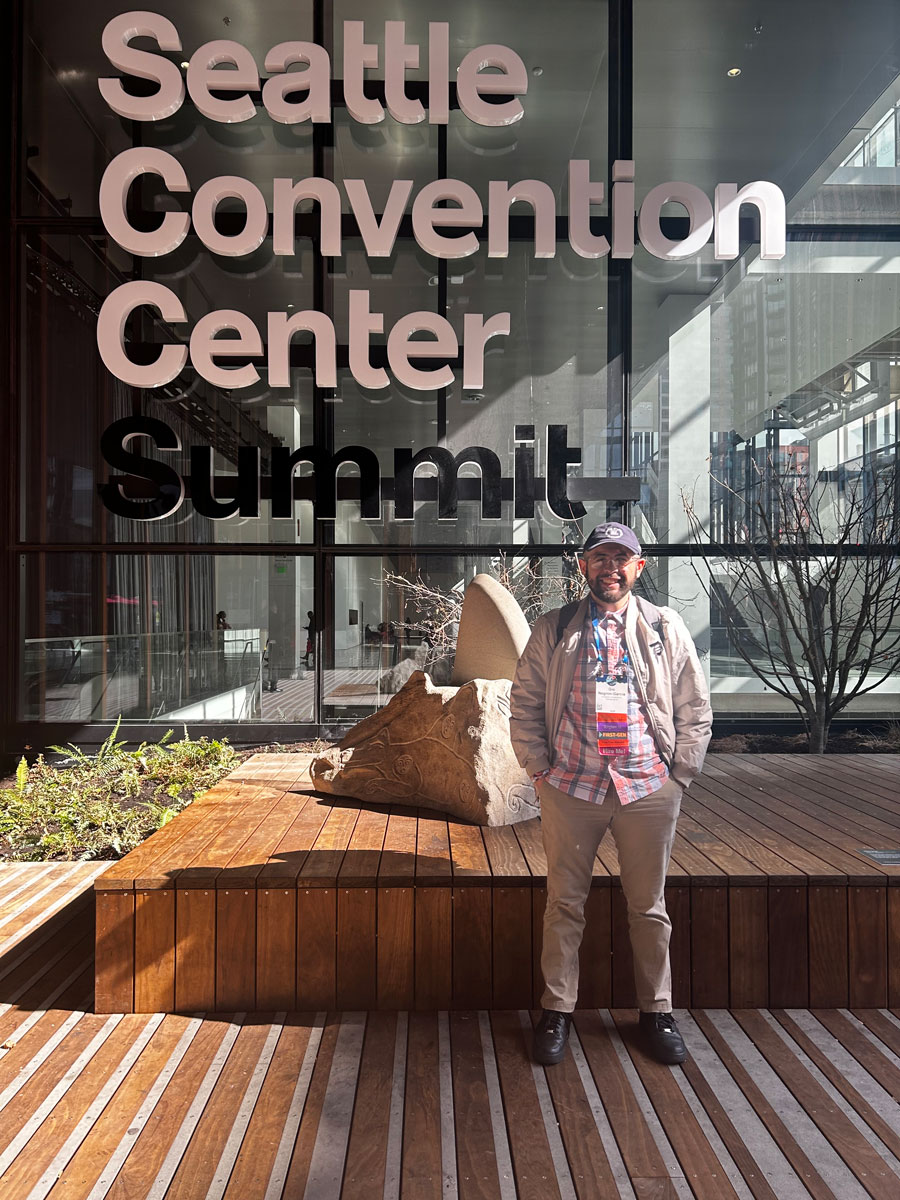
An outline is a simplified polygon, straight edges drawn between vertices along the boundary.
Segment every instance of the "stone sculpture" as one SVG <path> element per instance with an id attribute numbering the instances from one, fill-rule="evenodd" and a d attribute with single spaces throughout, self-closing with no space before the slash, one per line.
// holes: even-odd
<path id="1" fill-rule="evenodd" d="M 518 659 L 530 637 L 530 626 L 514 596 L 495 578 L 486 573 L 475 576 L 466 589 L 460 620 L 451 684 L 459 685 L 474 679 L 512 679 Z"/>
<path id="2" fill-rule="evenodd" d="M 417 671 L 383 709 L 361 721 L 338 745 L 311 761 L 311 776 L 315 790 L 371 802 L 404 803 L 438 810 L 481 825 L 503 825 L 538 815 L 534 786 L 514 758 L 509 738 L 509 679 L 475 679 L 459 687 L 436 687 L 424 672 Z"/>

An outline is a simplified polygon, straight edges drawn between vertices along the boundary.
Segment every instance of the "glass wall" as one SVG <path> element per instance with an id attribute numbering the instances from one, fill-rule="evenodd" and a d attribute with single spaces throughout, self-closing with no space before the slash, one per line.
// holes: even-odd
<path id="1" fill-rule="evenodd" d="M 180 73 L 204 43 L 231 38 L 252 54 L 260 75 L 249 120 L 218 121 L 202 115 L 191 96 L 163 120 L 119 118 L 102 98 L 96 80 L 120 75 L 102 53 L 102 30 L 123 6 L 99 0 L 65 12 L 54 0 L 26 0 L 24 11 L 16 214 L 16 621 L 10 647 L 19 683 L 16 722 L 82 725 L 178 721 L 335 728 L 379 707 L 418 666 L 445 682 L 453 646 L 421 609 L 423 595 L 449 614 L 471 576 L 486 569 L 514 582 L 530 616 L 572 592 L 571 550 L 600 519 L 628 518 L 653 554 L 647 591 L 683 612 L 703 653 L 719 714 L 789 711 L 754 678 L 724 631 L 728 573 L 713 563 L 719 586 L 711 603 L 698 583 L 683 496 L 721 533 L 751 511 L 758 465 L 774 460 L 809 481 L 897 471 L 900 303 L 895 231 L 900 179 L 900 84 L 890 48 L 900 35 L 900 12 L 886 0 L 798 5 L 652 0 L 563 0 L 552 6 L 448 0 L 415 4 L 270 0 L 228 16 L 207 3 L 153 6 L 175 26 L 182 46 L 163 55 Z M 583 236 L 612 238 L 612 162 L 634 162 L 634 210 L 660 181 L 686 180 L 712 198 L 718 183 L 771 180 L 787 198 L 787 253 L 763 259 L 754 209 L 744 206 L 738 258 L 717 261 L 712 241 L 691 257 L 669 262 L 638 244 L 633 256 L 577 253 L 569 209 L 571 161 L 587 160 L 596 189 Z M 176 249 L 150 256 L 122 250 L 101 222 L 100 179 L 114 157 L 133 147 L 170 156 L 190 180 L 187 194 L 146 173 L 128 189 L 126 216 L 143 233 L 190 207 L 200 185 L 228 176 L 244 179 L 261 195 L 268 218 L 260 245 L 238 254 L 209 250 L 193 228 Z M 100 360 L 97 317 L 113 290 L 138 281 L 164 288 L 185 314 L 182 322 L 145 307 L 123 323 L 123 353 L 148 365 L 215 311 L 241 313 L 261 335 L 263 353 L 216 360 L 226 368 L 254 367 L 254 382 L 208 381 L 189 359 L 177 377 L 150 388 L 122 382 Z M 444 258 L 422 249 L 413 218 L 414 197 L 443 178 L 462 181 L 487 212 L 500 182 L 538 181 L 555 205 L 551 225 L 523 198 L 509 207 L 507 255 L 489 255 L 487 215 L 474 253 Z M 270 118 L 260 97 L 270 48 L 289 39 L 318 42 L 328 52 L 330 120 L 291 123 Z M 359 121 L 344 102 L 344 22 L 361 21 L 379 62 L 364 72 L 367 102 L 396 103 L 396 81 L 385 80 L 386 22 L 403 21 L 408 53 L 402 95 L 424 104 L 422 121 Z M 470 50 L 507 45 L 523 62 L 522 120 L 493 124 L 467 117 L 457 95 L 458 68 Z M 413 310 L 443 319 L 457 346 L 439 359 L 414 356 L 428 333 L 412 333 L 408 358 L 421 369 L 450 368 L 442 385 L 421 389 L 395 377 L 390 331 Z M 277 221 L 275 180 L 320 180 L 338 189 L 340 246 L 327 242 L 323 202 L 304 199 L 286 221 Z M 267 314 L 323 314 L 333 330 L 334 376 L 324 369 L 327 336 L 302 328 L 276 360 Z M 508 332 L 485 341 L 479 382 L 465 376 L 474 315 L 508 314 Z M 242 201 L 225 197 L 213 222 L 220 239 L 236 236 L 247 222 Z M 661 232 L 675 241 L 687 234 L 686 209 L 672 202 L 661 209 Z M 866 712 L 894 713 L 896 688 L 890 680 L 864 702 Z M 428 120 L 434 82 L 447 83 L 447 123 Z M 365 347 L 350 310 L 367 293 Z M 433 21 L 449 24 L 445 62 Z M 405 204 L 391 207 L 398 181 L 410 181 Z M 397 225 L 385 254 L 371 251 Z"/>

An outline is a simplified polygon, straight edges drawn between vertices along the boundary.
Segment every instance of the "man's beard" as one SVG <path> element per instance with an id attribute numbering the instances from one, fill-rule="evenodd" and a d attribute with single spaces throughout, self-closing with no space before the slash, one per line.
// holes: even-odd
<path id="1" fill-rule="evenodd" d="M 588 582 L 589 590 L 596 601 L 604 603 L 617 603 L 629 595 L 633 589 L 633 583 L 629 583 L 626 578 L 617 583 L 614 588 L 602 583 L 598 580 L 593 582 Z"/>

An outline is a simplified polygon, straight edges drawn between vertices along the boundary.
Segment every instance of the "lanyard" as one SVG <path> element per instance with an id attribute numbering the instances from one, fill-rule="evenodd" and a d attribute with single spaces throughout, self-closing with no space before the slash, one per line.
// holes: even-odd
<path id="1" fill-rule="evenodd" d="M 594 675 L 599 679 L 608 681 L 614 679 L 618 682 L 626 682 L 628 677 L 629 659 L 627 645 L 622 638 L 622 656 L 618 663 L 615 677 L 611 674 L 609 666 L 609 651 L 608 642 L 601 638 L 600 629 L 601 619 L 597 609 L 592 599 L 590 607 L 593 634 L 597 663 Z M 600 674 L 600 664 L 604 656 L 606 661 L 606 673 Z"/>

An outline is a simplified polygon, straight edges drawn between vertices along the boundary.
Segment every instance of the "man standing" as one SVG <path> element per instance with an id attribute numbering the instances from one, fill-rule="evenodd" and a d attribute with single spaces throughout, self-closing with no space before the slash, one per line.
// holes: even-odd
<path id="1" fill-rule="evenodd" d="M 533 1051 L 536 1061 L 547 1064 L 562 1060 L 577 995 L 579 950 L 584 927 L 584 911 L 597 849 L 608 827 L 615 839 L 628 915 L 641 1028 L 652 1056 L 665 1063 L 680 1063 L 686 1050 L 671 1013 L 670 926 L 663 889 L 683 790 L 700 772 L 712 730 L 707 684 L 690 635 L 682 619 L 671 608 L 659 608 L 631 593 L 646 564 L 638 538 L 630 528 L 611 520 L 595 527 L 587 539 L 578 561 L 590 593 L 582 601 L 540 616 L 518 664 L 511 694 L 511 738 L 518 760 L 534 780 L 541 804 L 542 833 L 547 859 L 547 895 L 541 963 L 545 987 Z"/>

